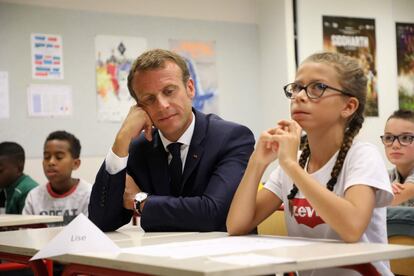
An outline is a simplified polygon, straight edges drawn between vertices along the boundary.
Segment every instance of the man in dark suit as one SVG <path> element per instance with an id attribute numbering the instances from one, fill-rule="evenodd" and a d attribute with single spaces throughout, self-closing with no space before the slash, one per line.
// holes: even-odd
<path id="1" fill-rule="evenodd" d="M 113 145 L 98 173 L 92 191 L 89 207 L 89 217 L 102 231 L 112 231 L 129 222 L 134 210 L 141 215 L 141 226 L 146 231 L 226 231 L 225 222 L 231 201 L 241 179 L 254 146 L 254 137 L 248 128 L 222 119 L 215 115 L 207 115 L 192 109 L 192 100 L 195 95 L 194 85 L 184 59 L 175 53 L 166 50 L 157 49 L 144 52 L 134 63 L 128 77 L 128 89 L 138 105 L 132 106 L 117 135 Z"/>

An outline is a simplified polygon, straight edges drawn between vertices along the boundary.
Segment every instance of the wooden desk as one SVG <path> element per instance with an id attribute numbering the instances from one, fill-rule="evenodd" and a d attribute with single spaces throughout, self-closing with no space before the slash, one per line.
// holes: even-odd
<path id="1" fill-rule="evenodd" d="M 228 276 L 235 275 L 257 275 L 329 267 L 342 266 L 388 259 L 414 257 L 414 246 L 379 244 L 367 244 L 363 243 L 349 244 L 325 241 L 318 241 L 314 244 L 289 247 L 282 247 L 277 249 L 263 250 L 252 252 L 262 255 L 294 259 L 293 262 L 277 264 L 246 265 L 234 265 L 216 262 L 207 257 L 197 257 L 189 259 L 177 259 L 162 257 L 155 257 L 122 253 L 118 254 L 112 253 L 95 253 L 69 254 L 52 258 L 54 260 L 70 263 L 65 272 L 67 276 L 72 272 L 85 272 L 98 271 L 100 275 L 115 275 L 115 271 L 123 271 L 125 275 L 133 275 L 127 272 L 134 272 L 138 275 L 150 274 L 165 275 L 224 275 Z M 172 242 L 191 241 L 227 237 L 226 233 L 215 232 L 207 233 L 145 233 L 129 229 L 124 229 L 120 231 L 106 234 L 121 248 L 136 246 L 154 245 Z M 32 256 L 59 232 L 60 228 L 50 228 L 46 229 L 29 229 L 0 233 L 0 252 L 17 256 Z"/>
<path id="2" fill-rule="evenodd" d="M 0 227 L 20 227 L 26 226 L 44 224 L 42 225 L 49 223 L 62 222 L 63 220 L 63 216 L 54 216 L 32 215 L 25 215 L 4 214 L 0 215 Z"/>

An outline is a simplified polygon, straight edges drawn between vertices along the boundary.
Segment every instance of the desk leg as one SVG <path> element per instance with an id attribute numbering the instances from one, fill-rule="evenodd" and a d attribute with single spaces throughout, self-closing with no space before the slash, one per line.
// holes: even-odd
<path id="1" fill-rule="evenodd" d="M 48 271 L 48 275 L 52 276 L 53 274 L 53 261 L 51 260 L 44 260 L 43 262 L 45 263 L 47 271 Z"/>
<path id="2" fill-rule="evenodd" d="M 149 274 L 146 274 L 135 272 L 120 271 L 120 270 L 106 268 L 90 266 L 78 264 L 70 264 L 66 265 L 62 274 L 62 276 L 74 276 L 80 274 L 94 275 L 105 276 L 111 276 L 115 275 L 120 276 L 149 276 Z"/>
<path id="3" fill-rule="evenodd" d="M 26 256 L 8 253 L 0 253 L 0 259 L 7 260 L 7 261 L 21 263 L 29 265 L 32 270 L 33 271 L 35 276 L 53 275 L 53 274 L 52 270 L 51 272 L 48 271 L 46 262 L 52 262 L 50 261 L 45 261 L 41 260 L 29 261 L 31 257 L 32 256 Z"/>
<path id="4" fill-rule="evenodd" d="M 49 275 L 53 275 L 53 268 L 50 272 L 47 267 L 47 266 L 43 260 L 35 260 L 28 263 L 34 273 L 35 276 Z"/>

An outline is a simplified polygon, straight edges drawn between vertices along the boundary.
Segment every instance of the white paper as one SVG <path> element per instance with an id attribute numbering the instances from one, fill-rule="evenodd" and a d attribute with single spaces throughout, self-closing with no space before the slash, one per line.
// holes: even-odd
<path id="1" fill-rule="evenodd" d="M 72 102 L 72 91 L 70 86 L 65 85 L 61 85 L 31 84 L 28 88 L 28 110 L 29 116 L 34 117 L 43 117 L 64 116 L 68 116 L 72 115 L 73 111 Z"/>
<path id="2" fill-rule="evenodd" d="M 245 236 L 243 237 L 228 237 L 196 241 L 182 242 L 177 242 L 157 245 L 137 247 L 122 249 L 122 253 L 126 253 L 150 256 L 167 257 L 181 259 L 205 256 L 209 256 L 229 254 L 249 252 L 259 250 L 263 250 L 289 246 L 298 246 L 312 243 L 311 241 L 290 239 L 274 238 L 269 238 L 253 236 Z"/>
<path id="3" fill-rule="evenodd" d="M 8 76 L 8 72 L 0 71 L 0 119 L 3 118 L 9 118 L 9 87 Z"/>
<path id="4" fill-rule="evenodd" d="M 250 254 L 245 254 L 233 255 L 213 257 L 209 257 L 209 260 L 228 264 L 244 266 L 249 265 L 247 266 L 252 266 L 268 264 L 289 263 L 295 262 L 295 260 L 290 258 L 284 258 L 264 255 L 249 253 Z"/>
<path id="5" fill-rule="evenodd" d="M 63 79 L 63 60 L 62 49 L 63 45 L 61 36 L 57 35 L 45 34 L 31 34 L 32 62 L 32 77 L 35 79 Z"/>
<path id="6" fill-rule="evenodd" d="M 94 224 L 84 215 L 81 213 L 71 222 L 45 246 L 35 255 L 30 260 L 42 259 L 65 254 L 70 253 L 103 252 L 118 253 L 120 248 L 110 239 Z"/>

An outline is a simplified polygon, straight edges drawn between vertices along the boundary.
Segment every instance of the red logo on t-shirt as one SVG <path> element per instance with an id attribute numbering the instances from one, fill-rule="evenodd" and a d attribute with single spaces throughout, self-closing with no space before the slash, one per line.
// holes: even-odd
<path id="1" fill-rule="evenodd" d="M 293 215 L 298 224 L 303 224 L 309 227 L 313 228 L 318 225 L 321 224 L 325 223 L 322 219 L 322 218 L 317 215 L 316 212 L 306 199 L 302 198 L 294 198 L 293 201 Z"/>

